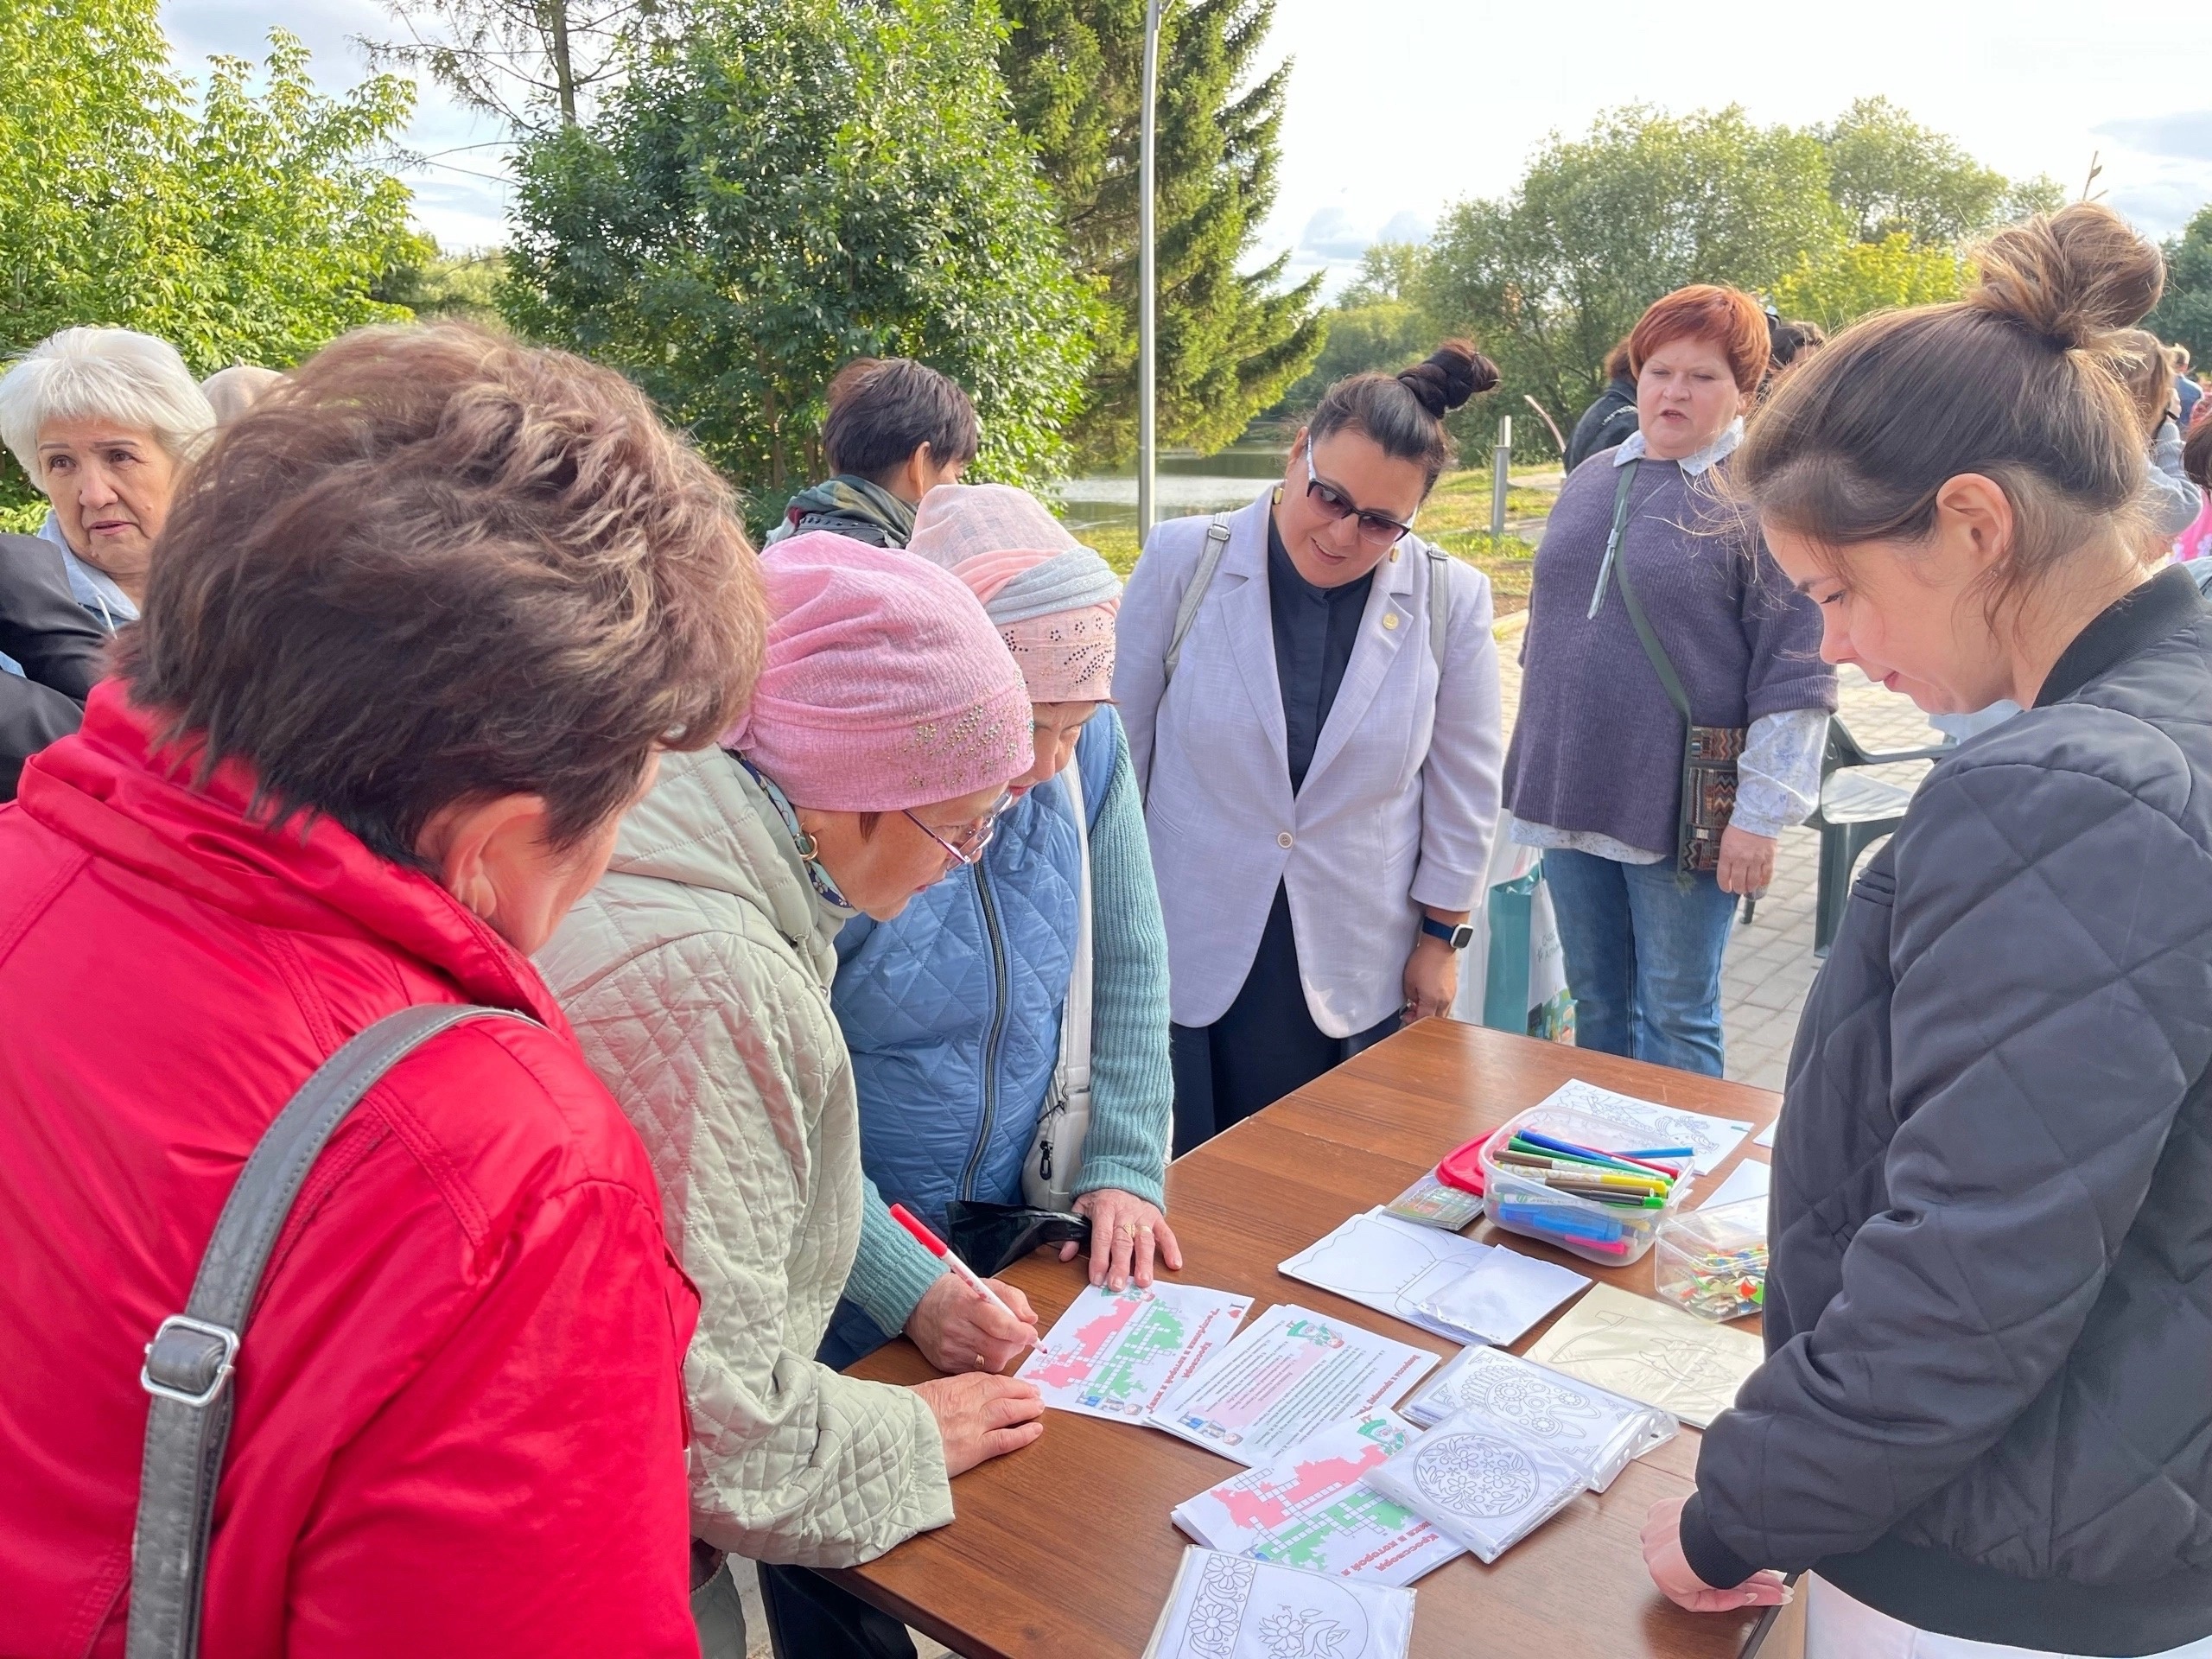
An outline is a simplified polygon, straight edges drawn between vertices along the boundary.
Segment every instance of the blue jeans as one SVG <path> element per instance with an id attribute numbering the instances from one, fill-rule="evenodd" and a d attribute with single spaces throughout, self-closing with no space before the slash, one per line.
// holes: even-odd
<path id="1" fill-rule="evenodd" d="M 1637 866 L 1554 848 L 1544 852 L 1543 868 L 1551 891 L 1575 1014 L 1577 1046 L 1716 1077 L 1723 1076 L 1723 1040 L 1719 995 L 1722 960 L 1739 898 L 1721 891 L 1710 873 L 1692 877 L 1687 891 L 1679 887 L 1672 861 Z"/>

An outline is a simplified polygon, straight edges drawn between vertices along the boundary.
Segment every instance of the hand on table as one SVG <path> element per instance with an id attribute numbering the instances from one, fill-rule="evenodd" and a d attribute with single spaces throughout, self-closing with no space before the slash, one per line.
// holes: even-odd
<path id="1" fill-rule="evenodd" d="M 1732 824 L 1722 831 L 1716 878 L 1723 892 L 1739 895 L 1761 893 L 1770 884 L 1775 868 L 1777 839 L 1738 829 Z"/>
<path id="2" fill-rule="evenodd" d="M 1680 1520 L 1687 1498 L 1662 1499 L 1651 1507 L 1641 1534 L 1645 1565 L 1657 1587 L 1675 1604 L 1692 1612 L 1733 1611 L 1746 1606 L 1783 1605 L 1792 1599 L 1794 1592 L 1777 1573 L 1763 1570 L 1733 1588 L 1716 1589 L 1699 1579 L 1688 1562 L 1680 1541 Z"/>
<path id="3" fill-rule="evenodd" d="M 1089 1280 L 1093 1286 L 1103 1284 L 1118 1293 L 1133 1279 L 1140 1287 L 1152 1285 L 1155 1252 L 1161 1265 L 1173 1272 L 1184 1266 L 1179 1243 L 1159 1207 L 1126 1191 L 1107 1188 L 1087 1192 L 1074 1201 L 1075 1213 L 1087 1217 L 1092 1224 Z M 1061 1245 L 1060 1260 L 1072 1261 L 1078 1247 L 1073 1240 Z"/>
<path id="4" fill-rule="evenodd" d="M 904 1331 L 931 1365 L 948 1375 L 972 1371 L 997 1372 L 1039 1341 L 1036 1315 L 1021 1291 L 999 1280 L 986 1281 L 1013 1311 L 1012 1316 L 979 1295 L 955 1273 L 945 1272 L 935 1281 L 907 1319 Z"/>
<path id="5" fill-rule="evenodd" d="M 1041 1435 L 1044 1405 L 1038 1389 L 1020 1379 L 982 1374 L 934 1378 L 914 1386 L 936 1419 L 940 1432 L 948 1476 L 957 1476 L 988 1459 L 1025 1447 Z"/>
<path id="6" fill-rule="evenodd" d="M 1458 991 L 1460 955 L 1446 942 L 1424 934 L 1418 939 L 1408 962 L 1403 977 L 1404 1005 L 1403 1022 L 1407 1025 L 1447 1014 Z"/>

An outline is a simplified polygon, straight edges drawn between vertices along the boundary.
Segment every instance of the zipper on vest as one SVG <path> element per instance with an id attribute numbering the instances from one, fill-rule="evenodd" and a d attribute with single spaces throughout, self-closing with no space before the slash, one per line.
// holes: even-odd
<path id="1" fill-rule="evenodd" d="M 974 868 L 992 964 L 996 999 L 986 1042 L 982 1089 L 982 1113 L 978 1135 L 961 1181 L 960 1197 L 973 1202 L 975 1183 L 995 1126 L 997 1063 L 1006 1021 L 1009 991 L 1005 946 L 985 865 L 980 861 Z"/>

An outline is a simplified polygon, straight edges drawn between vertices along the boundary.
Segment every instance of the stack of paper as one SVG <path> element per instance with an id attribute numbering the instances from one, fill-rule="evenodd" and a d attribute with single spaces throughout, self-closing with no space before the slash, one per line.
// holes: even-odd
<path id="1" fill-rule="evenodd" d="M 1474 1410 L 1458 1412 L 1368 1475 L 1368 1484 L 1422 1516 L 1489 1564 L 1571 1501 L 1586 1485 L 1582 1468 L 1539 1440 L 1517 1432 Z"/>
<path id="2" fill-rule="evenodd" d="M 1305 1572 L 1194 1547 L 1186 1550 L 1160 1620 L 1144 1652 L 1144 1659 L 1403 1659 L 1410 1645 L 1415 1592 Z"/>
<path id="3" fill-rule="evenodd" d="M 1509 1429 L 1517 1430 L 1583 1466 L 1591 1490 L 1604 1492 L 1627 1463 L 1662 1444 L 1679 1431 L 1673 1415 L 1492 1348 L 1468 1347 L 1406 1403 L 1406 1414 L 1416 1423 L 1428 1427 L 1464 1410 L 1477 1410 Z"/>
<path id="4" fill-rule="evenodd" d="M 1462 1340 L 1503 1345 L 1511 1344 L 1563 1302 L 1586 1288 L 1592 1281 L 1586 1275 L 1503 1247 L 1491 1247 L 1487 1255 L 1464 1274 L 1414 1303 L 1422 1322 Z"/>
<path id="5" fill-rule="evenodd" d="M 1143 1422 L 1173 1390 L 1195 1374 L 1213 1354 L 1226 1345 L 1250 1306 L 1249 1297 L 1159 1280 L 1150 1288 L 1128 1287 L 1118 1293 L 1090 1285 L 1077 1296 L 1018 1373 L 1038 1387 L 1047 1407 L 1117 1421 Z"/>
<path id="6" fill-rule="evenodd" d="M 1167 1396 L 1149 1417 L 1154 1424 L 1248 1466 L 1267 1465 L 1323 1427 L 1369 1416 L 1395 1400 L 1438 1362 L 1431 1353 L 1293 1305 L 1275 1306 L 1231 1342 L 1219 1357 Z"/>
<path id="7" fill-rule="evenodd" d="M 1579 1079 L 1563 1085 L 1538 1105 L 1571 1109 L 1619 1125 L 1632 1136 L 1618 1149 L 1629 1151 L 1687 1146 L 1694 1150 L 1695 1172 L 1702 1176 L 1717 1168 L 1751 1129 L 1751 1122 L 1682 1110 L 1611 1091 Z"/>
<path id="8" fill-rule="evenodd" d="M 1352 1217 L 1314 1244 L 1279 1264 L 1279 1271 L 1459 1342 L 1465 1340 L 1465 1334 L 1420 1312 L 1419 1303 L 1493 1254 L 1492 1248 L 1450 1233 L 1400 1220 L 1377 1208 Z"/>
<path id="9" fill-rule="evenodd" d="M 1395 1586 L 1405 1586 L 1464 1552 L 1427 1522 L 1364 1484 L 1363 1477 L 1409 1442 L 1414 1429 L 1394 1414 L 1384 1412 L 1360 1421 L 1340 1423 L 1313 1435 L 1266 1468 L 1250 1469 L 1177 1506 L 1173 1520 L 1186 1535 L 1210 1548 L 1300 1569 Z"/>

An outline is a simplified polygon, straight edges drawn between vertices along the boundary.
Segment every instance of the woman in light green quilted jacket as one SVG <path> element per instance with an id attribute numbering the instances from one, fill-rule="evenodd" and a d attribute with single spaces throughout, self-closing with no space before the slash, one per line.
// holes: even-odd
<path id="1" fill-rule="evenodd" d="M 692 1516 L 702 1638 L 709 1655 L 744 1653 L 741 1614 L 716 1551 L 803 1567 L 850 1566 L 953 1517 L 950 1478 L 1040 1433 L 1041 1402 L 1030 1384 L 990 1374 L 938 1378 L 911 1389 L 845 1378 L 813 1358 L 857 1249 L 863 1196 L 854 1075 L 829 999 L 837 929 L 856 912 L 887 918 L 987 842 L 1005 785 L 1031 765 L 1031 708 L 1020 674 L 967 588 L 933 566 L 823 532 L 779 543 L 762 558 L 771 620 L 766 665 L 747 718 L 715 750 L 666 759 L 658 782 L 625 821 L 608 875 L 570 914 L 539 960 L 591 1060 L 653 1155 L 669 1242 L 702 1294 L 701 1319 L 686 1361 Z M 1020 1293 L 1003 1286 L 1000 1294 L 1033 1325 Z"/>

